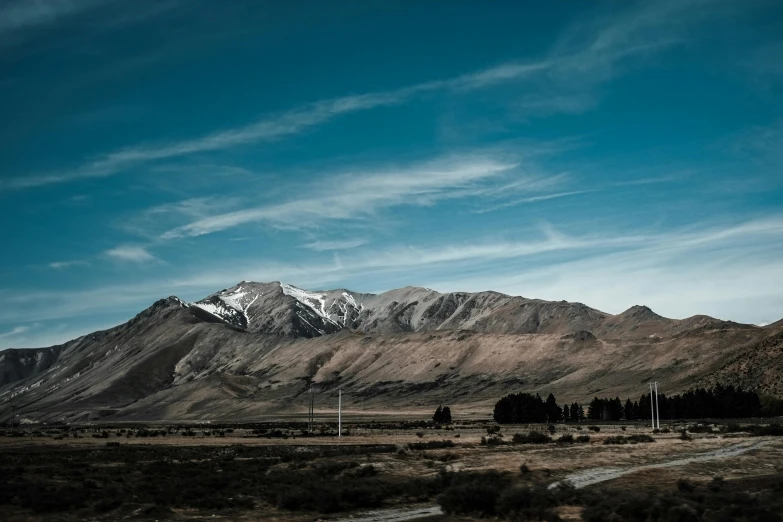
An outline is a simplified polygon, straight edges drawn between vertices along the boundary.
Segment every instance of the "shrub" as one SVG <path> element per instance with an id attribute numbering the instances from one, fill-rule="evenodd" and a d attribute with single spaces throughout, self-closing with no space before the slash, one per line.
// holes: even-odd
<path id="1" fill-rule="evenodd" d="M 553 442 L 550 436 L 543 433 L 533 431 L 526 434 L 522 434 L 518 433 L 513 435 L 512 442 L 516 444 L 540 444 Z"/>
<path id="2" fill-rule="evenodd" d="M 598 432 L 600 432 L 600 427 L 593 425 L 592 426 L 588 426 L 588 429 L 597 433 Z"/>
<path id="3" fill-rule="evenodd" d="M 564 434 L 559 437 L 556 442 L 561 443 L 572 443 L 574 442 L 574 438 L 572 434 Z"/>
<path id="4" fill-rule="evenodd" d="M 425 433 L 421 431 L 419 431 L 415 433 L 418 438 L 423 438 L 425 434 Z"/>
<path id="5" fill-rule="evenodd" d="M 590 436 L 588 435 L 580 435 L 576 438 L 576 442 L 583 443 L 589 443 L 590 441 Z"/>
<path id="6" fill-rule="evenodd" d="M 551 508 L 557 507 L 556 493 L 548 490 L 545 486 L 517 486 L 506 488 L 497 498 L 495 510 L 497 514 L 515 520 L 530 520 L 559 521 L 560 519 Z"/>
<path id="7" fill-rule="evenodd" d="M 453 441 L 449 440 L 442 440 L 440 441 L 434 441 L 411 443 L 409 445 L 410 449 L 419 451 L 422 450 L 436 449 L 449 448 L 453 448 L 455 445 Z"/>
<path id="8" fill-rule="evenodd" d="M 745 427 L 744 430 L 750 433 L 754 436 L 783 436 L 783 426 L 774 423 L 767 426 L 762 426 L 754 425 Z"/>
<path id="9" fill-rule="evenodd" d="M 549 425 L 548 426 L 548 430 L 551 435 L 554 435 L 556 431 L 556 426 L 551 424 Z"/>
<path id="10" fill-rule="evenodd" d="M 445 513 L 450 514 L 475 514 L 481 516 L 492 516 L 496 514 L 496 503 L 502 491 L 508 486 L 509 482 L 507 477 L 496 472 L 492 472 L 480 475 L 451 475 L 452 484 L 438 497 L 438 502 Z"/>
<path id="11" fill-rule="evenodd" d="M 689 432 L 694 433 L 711 433 L 712 431 L 711 427 L 707 425 L 697 424 L 696 425 L 692 425 L 687 428 Z"/>
<path id="12" fill-rule="evenodd" d="M 645 434 L 635 434 L 626 437 L 630 443 L 651 443 L 656 441 L 652 436 Z"/>
<path id="13" fill-rule="evenodd" d="M 490 438 L 484 437 L 482 436 L 481 440 L 481 444 L 483 445 L 492 446 L 497 446 L 502 444 L 503 442 L 499 437 L 495 436 L 489 437 Z"/>
<path id="14" fill-rule="evenodd" d="M 654 438 L 648 435 L 644 434 L 634 434 L 626 437 L 622 436 L 614 436 L 604 439 L 604 444 L 626 444 L 630 443 L 634 444 L 639 443 L 646 443 L 655 442 Z"/>
<path id="15" fill-rule="evenodd" d="M 683 478 L 679 478 L 677 482 L 677 487 L 680 492 L 689 493 L 693 492 L 695 489 L 692 483 L 687 480 Z"/>

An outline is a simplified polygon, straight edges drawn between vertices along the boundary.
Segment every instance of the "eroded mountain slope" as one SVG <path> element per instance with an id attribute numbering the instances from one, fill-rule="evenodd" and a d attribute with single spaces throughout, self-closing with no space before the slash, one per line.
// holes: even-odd
<path id="1" fill-rule="evenodd" d="M 577 303 L 539 301 L 492 292 L 443 294 L 425 288 L 409 287 L 376 295 L 344 291 L 312 292 L 277 283 L 242 283 L 191 305 L 173 297 L 161 300 L 123 325 L 83 337 L 56 348 L 29 352 L 51 354 L 51 359 L 26 373 L 10 376 L 0 388 L 0 412 L 13 403 L 26 418 L 49 421 L 78 420 L 254 418 L 295 413 L 305 408 L 304 394 L 311 384 L 319 390 L 317 404 L 330 405 L 338 388 L 345 390 L 347 407 L 370 411 L 400 411 L 445 402 L 483 411 L 503 393 L 525 390 L 556 393 L 560 399 L 585 401 L 594 395 L 637 396 L 653 376 L 668 393 L 682 390 L 720 370 L 770 335 L 771 330 L 699 316 L 684 320 L 666 319 L 639 305 L 614 316 Z"/>

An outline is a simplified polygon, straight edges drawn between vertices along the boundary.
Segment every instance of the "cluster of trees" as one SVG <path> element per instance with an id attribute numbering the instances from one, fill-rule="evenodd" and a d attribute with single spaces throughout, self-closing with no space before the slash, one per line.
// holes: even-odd
<path id="1" fill-rule="evenodd" d="M 545 401 L 538 394 L 518 393 L 503 397 L 496 404 L 494 410 L 494 420 L 499 423 L 533 423 L 576 422 L 586 420 L 599 421 L 642 420 L 651 419 L 651 394 L 642 394 L 638 401 L 633 401 L 629 398 L 623 403 L 619 397 L 602 399 L 594 398 L 588 406 L 586 415 L 581 405 L 574 403 L 570 405 L 559 406 L 554 395 L 550 393 Z M 776 403 L 774 408 L 767 405 L 763 407 L 761 399 L 757 393 L 744 391 L 733 387 L 717 385 L 714 389 L 693 389 L 681 394 L 669 396 L 659 393 L 657 401 L 660 419 L 742 418 L 779 415 L 780 405 Z"/>
<path id="2" fill-rule="evenodd" d="M 554 395 L 550 393 L 545 401 L 538 394 L 534 395 L 527 393 L 517 393 L 503 397 L 496 404 L 494 410 L 494 420 L 500 424 L 509 423 L 550 423 L 563 421 L 574 422 L 585 420 L 585 415 L 582 406 L 577 403 L 569 405 L 559 406 Z"/>
<path id="3" fill-rule="evenodd" d="M 717 385 L 714 389 L 692 389 L 684 393 L 670 396 L 659 394 L 657 400 L 660 419 L 686 419 L 759 417 L 774 414 L 763 409 L 760 397 L 757 393 L 744 391 L 733 387 Z M 619 398 L 612 399 L 606 398 L 602 399 L 594 398 L 588 407 L 587 418 L 593 420 L 644 420 L 652 417 L 651 394 L 643 394 L 637 402 L 627 399 L 624 405 Z"/>
<path id="4" fill-rule="evenodd" d="M 433 421 L 437 424 L 451 424 L 452 420 L 452 417 L 450 409 L 448 406 L 442 407 L 438 406 L 433 416 Z"/>

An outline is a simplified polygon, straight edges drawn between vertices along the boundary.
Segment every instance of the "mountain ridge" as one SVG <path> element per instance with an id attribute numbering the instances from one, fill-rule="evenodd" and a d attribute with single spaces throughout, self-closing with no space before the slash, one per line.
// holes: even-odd
<path id="1" fill-rule="evenodd" d="M 77 338 L 64 344 L 0 357 L 0 421 L 11 403 L 18 404 L 26 418 L 50 422 L 95 420 L 203 419 L 297 411 L 303 407 L 298 400 L 311 383 L 328 393 L 340 386 L 356 409 L 417 408 L 444 401 L 475 405 L 520 389 L 557 391 L 559 397 L 583 400 L 590 394 L 637 394 L 652 375 L 675 390 L 712 375 L 773 333 L 768 329 L 700 316 L 679 320 L 663 318 L 645 306 L 633 306 L 620 314 L 610 315 L 580 303 L 538 300 L 492 292 L 442 292 L 420 287 L 406 287 L 377 294 L 363 294 L 346 290 L 310 291 L 277 282 L 256 283 L 245 281 L 190 304 L 174 296 L 157 301 L 122 325 Z M 38 351 L 53 354 L 35 363 Z"/>

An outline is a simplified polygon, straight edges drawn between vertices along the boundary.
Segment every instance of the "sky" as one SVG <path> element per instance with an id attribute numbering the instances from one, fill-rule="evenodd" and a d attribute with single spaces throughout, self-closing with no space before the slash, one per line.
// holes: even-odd
<path id="1" fill-rule="evenodd" d="M 783 5 L 780 1 L 664 0 L 653 2 L 428 1 L 92 0 L 0 0 L 0 209 L 0 348 L 48 346 L 126 321 L 158 299 L 172 294 L 192 302 L 243 280 L 282 281 L 309 289 L 345 288 L 370 293 L 411 285 L 446 291 L 496 291 L 533 298 L 575 301 L 615 314 L 640 303 L 667 317 L 685 318 L 699 313 L 758 325 L 783 318 Z"/>

